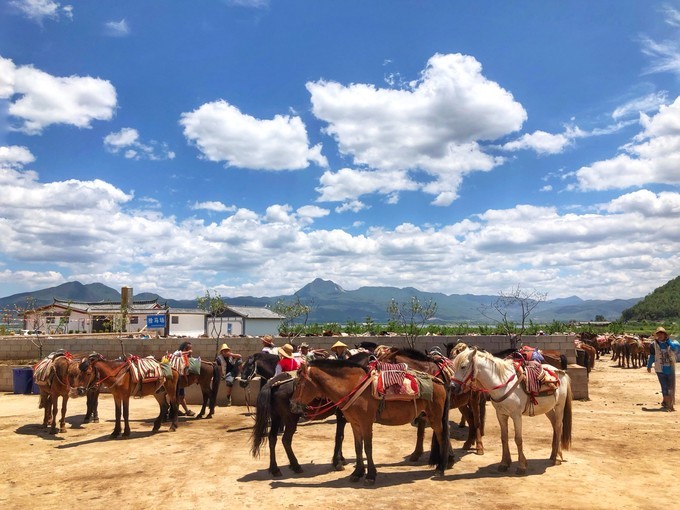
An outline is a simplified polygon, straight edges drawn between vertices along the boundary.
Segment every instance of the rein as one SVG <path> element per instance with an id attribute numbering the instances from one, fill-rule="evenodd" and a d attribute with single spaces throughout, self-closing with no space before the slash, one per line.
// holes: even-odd
<path id="1" fill-rule="evenodd" d="M 371 382 L 371 373 L 368 371 L 355 388 L 336 402 L 329 401 L 318 406 L 311 406 L 306 408 L 311 409 L 312 413 L 310 414 L 305 410 L 305 417 L 312 419 L 332 409 L 337 408 L 341 411 L 343 411 L 352 405 Z M 302 377 L 313 385 L 318 387 L 314 381 L 305 372 Z"/>
<path id="2" fill-rule="evenodd" d="M 481 388 L 478 384 L 473 387 L 473 383 L 476 382 L 476 354 L 471 361 L 471 368 L 470 372 L 463 381 L 453 378 L 452 382 L 460 385 L 464 389 L 468 384 L 471 390 L 474 389 L 480 392 L 489 394 L 489 398 L 494 402 L 499 403 L 507 399 L 512 392 L 517 387 L 521 380 L 517 375 L 515 370 L 508 380 L 492 388 Z M 516 380 L 512 387 L 498 399 L 491 397 L 490 392 L 508 386 L 515 378 Z"/>

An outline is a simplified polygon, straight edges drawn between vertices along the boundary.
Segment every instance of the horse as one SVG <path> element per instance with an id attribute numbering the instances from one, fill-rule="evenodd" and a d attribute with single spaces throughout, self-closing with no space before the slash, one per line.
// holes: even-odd
<path id="1" fill-rule="evenodd" d="M 472 390 L 456 395 L 450 394 L 450 407 L 459 409 L 465 421 L 469 424 L 468 437 L 463 446 L 465 450 L 471 449 L 474 440 L 476 454 L 483 455 L 484 451 L 483 441 L 486 404 L 486 397 L 478 391 Z M 448 385 L 449 378 L 441 363 L 437 362 L 433 357 L 415 349 L 407 348 L 386 348 L 378 357 L 379 361 L 393 363 L 406 363 L 410 368 L 442 378 Z M 415 462 L 423 452 L 423 445 L 425 422 L 421 418 L 418 422 L 418 427 L 416 449 L 408 459 Z M 443 358 L 443 362 L 449 358 Z"/>
<path id="2" fill-rule="evenodd" d="M 258 457 L 265 440 L 268 438 L 270 458 L 268 472 L 275 476 L 281 476 L 281 471 L 277 464 L 275 452 L 278 432 L 283 425 L 283 435 L 281 440 L 287 455 L 290 467 L 296 474 L 303 471 L 297 460 L 292 448 L 292 439 L 297 429 L 298 422 L 303 415 L 303 409 L 292 409 L 291 402 L 295 381 L 292 375 L 288 373 L 283 373 L 273 377 L 273 371 L 269 372 L 269 364 L 265 362 L 256 369 L 256 364 L 260 357 L 258 352 L 247 361 L 242 374 L 250 379 L 257 369 L 267 381 L 259 392 L 256 404 L 256 415 L 251 438 L 251 453 L 254 457 Z M 332 460 L 332 464 L 335 470 L 344 470 L 345 460 L 342 451 L 346 421 L 344 414 L 331 405 L 326 409 L 317 406 L 322 402 L 315 402 L 315 413 L 306 417 L 315 420 L 321 420 L 336 414 L 336 425 L 335 442 Z M 370 358 L 370 353 L 359 353 L 349 359 L 361 365 L 367 365 Z"/>
<path id="3" fill-rule="evenodd" d="M 51 358 L 47 357 L 36 365 L 34 372 L 34 381 L 38 385 L 40 392 L 39 408 L 44 408 L 44 416 L 42 427 L 50 427 L 49 434 L 57 434 L 57 426 L 58 398 L 62 397 L 61 416 L 59 422 L 59 432 L 63 433 L 67 432 L 65 421 L 67 406 L 74 380 L 77 375 L 77 362 L 73 361 L 72 356 L 68 353 L 59 352 Z"/>
<path id="4" fill-rule="evenodd" d="M 262 351 L 249 356 L 241 368 L 240 385 L 243 388 L 247 387 L 250 382 L 256 375 L 260 375 L 260 389 L 262 389 L 267 381 L 274 376 L 276 366 L 279 360 L 279 356 Z"/>
<path id="5" fill-rule="evenodd" d="M 373 426 L 375 422 L 385 425 L 404 425 L 412 422 L 424 413 L 433 430 L 432 443 L 429 463 L 436 466 L 435 474 L 443 475 L 448 466 L 450 449 L 448 430 L 449 397 L 447 388 L 443 382 L 437 378 L 432 378 L 433 385 L 432 400 L 420 397 L 413 400 L 384 400 L 373 397 L 370 389 L 371 375 L 367 368 L 351 361 L 343 360 L 328 360 L 318 359 L 301 365 L 298 371 L 292 403 L 306 405 L 316 398 L 325 397 L 332 401 L 343 413 L 352 427 L 354 438 L 356 457 L 356 466 L 349 478 L 350 482 L 356 482 L 366 475 L 365 485 L 375 485 L 377 471 L 373 459 L 372 444 Z M 363 454 L 365 450 L 367 466 L 364 465 Z"/>
<path id="6" fill-rule="evenodd" d="M 552 449 L 550 459 L 553 465 L 562 464 L 562 449 L 568 450 L 571 444 L 572 422 L 572 393 L 569 375 L 561 370 L 555 370 L 560 384 L 552 395 L 532 397 L 519 387 L 520 377 L 516 372 L 513 362 L 495 357 L 488 353 L 479 351 L 475 348 L 467 348 L 453 359 L 454 375 L 452 379 L 453 391 L 461 392 L 469 385 L 488 392 L 497 415 L 501 431 L 502 457 L 498 470 L 502 472 L 507 471 L 511 463 L 511 459 L 508 441 L 508 418 L 512 418 L 514 426 L 514 436 L 518 451 L 518 463 L 517 474 L 525 474 L 527 467 L 527 461 L 523 451 L 522 424 L 522 415 L 527 413 L 531 416 L 546 414 L 553 427 Z"/>
<path id="7" fill-rule="evenodd" d="M 201 411 L 196 415 L 196 419 L 202 419 L 207 407 L 208 413 L 205 419 L 209 419 L 213 417 L 219 389 L 220 377 L 220 368 L 215 362 L 211 362 L 200 360 L 200 374 L 188 373 L 180 376 L 179 381 L 179 387 L 184 388 L 196 383 L 200 386 L 203 398 Z"/>
<path id="8" fill-rule="evenodd" d="M 100 391 L 100 385 L 96 382 L 98 378 L 98 374 L 95 368 L 90 365 L 82 376 L 78 370 L 74 384 L 77 380 L 80 385 L 76 388 L 78 396 L 86 395 L 86 413 L 83 419 L 83 425 L 91 422 L 95 423 L 99 423 L 98 408 L 98 402 Z M 76 363 L 77 366 L 87 358 L 84 358 Z"/>
<path id="9" fill-rule="evenodd" d="M 124 423 L 122 435 L 125 439 L 130 436 L 129 415 L 129 401 L 131 396 L 136 395 L 146 396 L 153 394 L 159 404 L 160 410 L 158 417 L 154 420 L 153 432 L 157 432 L 160 428 L 164 416 L 169 406 L 171 423 L 169 430 L 174 432 L 177 428 L 177 413 L 178 407 L 176 395 L 179 375 L 175 367 L 170 367 L 172 376 L 168 377 L 156 377 L 144 379 L 138 382 L 133 380 L 132 370 L 133 356 L 122 361 L 114 360 L 107 360 L 97 353 L 91 355 L 79 364 L 79 381 L 86 379 L 90 366 L 98 372 L 98 379 L 90 381 L 88 388 L 94 384 L 102 384 L 108 388 L 114 399 L 115 407 L 115 425 L 110 437 L 115 438 L 121 435 L 121 410 Z M 166 399 L 166 394 L 169 401 L 169 404 Z"/>

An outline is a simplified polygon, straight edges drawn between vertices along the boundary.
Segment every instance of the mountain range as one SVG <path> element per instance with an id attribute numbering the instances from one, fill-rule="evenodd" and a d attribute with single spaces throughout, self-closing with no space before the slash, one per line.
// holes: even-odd
<path id="1" fill-rule="evenodd" d="M 311 306 L 308 323 L 331 323 L 364 322 L 368 318 L 378 323 L 386 323 L 389 319 L 387 308 L 392 299 L 401 304 L 408 304 L 414 296 L 424 305 L 430 301 L 437 304 L 436 315 L 431 322 L 455 324 L 466 323 L 478 324 L 492 322 L 480 313 L 480 308 L 492 304 L 500 296 L 492 295 L 449 294 L 425 292 L 411 287 L 404 288 L 371 286 L 348 291 L 334 282 L 317 278 L 293 294 L 269 297 L 254 297 L 250 296 L 222 297 L 225 303 L 234 306 L 270 307 L 281 301 L 292 302 L 299 299 L 300 303 Z M 531 312 L 530 319 L 536 323 L 549 323 L 553 321 L 592 321 L 599 316 L 611 321 L 620 319 L 623 311 L 638 303 L 643 298 L 608 300 L 584 300 L 576 296 L 542 301 Z M 51 304 L 54 298 L 76 302 L 121 301 L 121 292 L 100 283 L 84 284 L 76 281 L 37 291 L 15 294 L 0 299 L 0 310 L 26 306 L 28 298 L 33 299 L 36 307 Z M 166 303 L 172 308 L 197 308 L 197 300 L 176 300 L 149 293 L 134 294 L 134 301 L 158 299 L 159 303 Z M 521 318 L 519 311 L 510 309 L 508 319 L 515 321 Z"/>

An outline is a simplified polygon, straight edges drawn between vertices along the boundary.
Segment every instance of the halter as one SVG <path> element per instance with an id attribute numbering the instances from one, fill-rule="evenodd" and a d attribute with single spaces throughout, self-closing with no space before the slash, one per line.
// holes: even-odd
<path id="1" fill-rule="evenodd" d="M 520 382 L 520 378 L 518 378 L 515 370 L 507 381 L 489 389 L 482 388 L 477 384 L 473 384 L 477 382 L 476 375 L 476 366 L 475 362 L 476 358 L 476 353 L 470 362 L 470 372 L 462 381 L 454 378 L 451 381 L 460 385 L 463 390 L 468 386 L 470 391 L 474 390 L 485 393 L 491 393 L 489 392 L 506 387 L 514 378 L 516 380 L 512 387 L 499 398 L 495 399 L 489 394 L 489 398 L 494 402 L 499 403 L 505 400 L 510 395 Z"/>
<path id="2" fill-rule="evenodd" d="M 336 402 L 329 401 L 318 406 L 307 406 L 308 411 L 310 408 L 312 412 L 311 416 L 306 410 L 305 413 L 305 418 L 312 419 L 322 414 L 335 408 L 343 411 L 352 405 L 359 397 L 363 391 L 371 382 L 371 374 L 369 371 L 357 385 L 346 395 Z M 320 389 L 316 383 L 309 377 L 306 370 L 302 373 L 299 372 L 299 377 L 306 380 L 314 386 L 315 388 Z"/>

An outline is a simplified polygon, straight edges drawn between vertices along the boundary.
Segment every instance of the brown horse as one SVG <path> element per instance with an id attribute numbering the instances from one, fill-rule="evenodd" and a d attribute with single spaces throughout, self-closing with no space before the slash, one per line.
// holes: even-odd
<path id="1" fill-rule="evenodd" d="M 188 373 L 179 377 L 179 387 L 184 388 L 196 383 L 200 386 L 203 398 L 202 407 L 195 419 L 202 419 L 207 407 L 209 412 L 205 419 L 209 419 L 213 417 L 216 404 L 220 380 L 220 369 L 217 363 L 200 360 L 200 374 Z"/>
<path id="2" fill-rule="evenodd" d="M 485 396 L 478 391 L 474 390 L 456 395 L 450 394 L 450 407 L 459 409 L 465 421 L 469 424 L 468 437 L 463 446 L 465 450 L 471 449 L 474 440 L 476 454 L 483 455 L 484 451 L 483 442 L 486 401 Z M 405 363 L 411 368 L 441 378 L 448 385 L 450 381 L 450 377 L 442 367 L 442 363 L 448 358 L 443 358 L 439 363 L 432 357 L 418 350 L 407 348 L 403 349 L 395 348 L 390 348 L 386 350 L 378 348 L 375 353 L 380 353 L 378 361 L 393 363 Z M 417 461 L 423 451 L 425 420 L 419 418 L 416 448 L 408 460 Z"/>
<path id="3" fill-rule="evenodd" d="M 179 375 L 175 368 L 171 368 L 173 374 L 169 377 L 159 377 L 144 379 L 140 382 L 133 381 L 132 371 L 132 357 L 122 361 L 104 359 L 100 354 L 93 354 L 79 364 L 79 381 L 86 377 L 87 372 L 90 367 L 95 368 L 100 378 L 91 384 L 100 383 L 107 387 L 114 398 L 115 408 L 115 426 L 110 438 L 117 438 L 121 433 L 121 410 L 124 423 L 124 428 L 122 434 L 125 438 L 130 435 L 129 418 L 129 401 L 131 396 L 139 395 L 141 396 L 154 395 L 159 404 L 160 412 L 154 422 L 153 431 L 159 431 L 162 420 L 169 406 L 171 423 L 169 430 L 174 432 L 177 428 L 177 412 L 178 408 L 176 394 Z M 169 403 L 166 401 L 166 393 Z"/>
<path id="4" fill-rule="evenodd" d="M 399 400 L 385 400 L 374 398 L 370 388 L 370 372 L 364 367 L 350 361 L 326 360 L 314 360 L 299 367 L 296 385 L 291 401 L 295 404 L 306 405 L 316 398 L 326 397 L 336 404 L 352 427 L 354 437 L 356 457 L 356 466 L 349 479 L 354 483 L 366 474 L 365 484 L 374 485 L 377 472 L 373 459 L 372 446 L 373 423 L 377 422 L 384 425 L 404 425 L 412 422 L 424 413 L 433 430 L 430 465 L 436 465 L 436 474 L 443 475 L 451 460 L 448 433 L 448 421 L 449 401 L 447 388 L 441 380 L 433 378 L 433 393 L 431 401 L 424 398 L 409 401 Z M 364 464 L 363 456 L 364 450 L 366 455 L 367 469 Z"/>
<path id="5" fill-rule="evenodd" d="M 49 434 L 57 434 L 56 428 L 59 396 L 62 398 L 61 415 L 59 422 L 59 432 L 66 433 L 65 419 L 68 401 L 74 379 L 77 375 L 77 362 L 72 360 L 71 354 L 66 353 L 57 355 L 51 359 L 47 358 L 37 365 L 34 374 L 34 381 L 38 385 L 40 392 L 39 408 L 44 408 L 43 427 L 51 426 Z M 39 369 L 42 364 L 45 370 Z"/>

